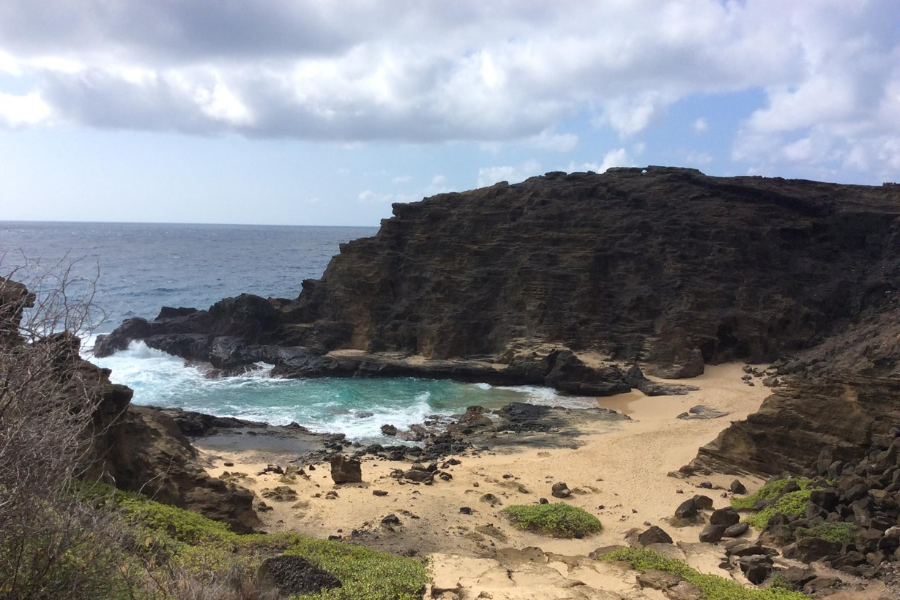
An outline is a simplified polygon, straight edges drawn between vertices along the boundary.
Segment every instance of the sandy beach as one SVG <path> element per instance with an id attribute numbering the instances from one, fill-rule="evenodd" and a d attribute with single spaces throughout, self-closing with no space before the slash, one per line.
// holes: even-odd
<path id="1" fill-rule="evenodd" d="M 436 480 L 433 485 L 419 485 L 390 477 L 391 470 L 409 467 L 409 463 L 365 457 L 362 464 L 364 484 L 333 485 L 328 463 L 300 464 L 307 476 L 262 473 L 268 463 L 287 467 L 297 456 L 289 452 L 260 452 L 253 447 L 253 437 L 246 437 L 246 447 L 233 452 L 204 446 L 203 438 L 197 441 L 213 476 L 235 477 L 264 501 L 270 510 L 260 513 L 269 532 L 294 531 L 317 537 L 338 536 L 377 548 L 408 554 L 456 554 L 467 557 L 492 557 L 499 548 L 538 546 L 546 552 L 582 556 L 601 546 L 620 544 L 631 528 L 646 528 L 647 524 L 663 526 L 676 541 L 695 542 L 700 527 L 674 528 L 666 520 L 681 501 L 700 491 L 696 486 L 705 480 L 725 489 L 733 478 L 718 476 L 683 479 L 666 476 L 691 460 L 700 446 L 712 440 L 730 421 L 742 419 L 757 409 L 770 390 L 758 384 L 752 388 L 741 381 L 741 364 L 710 366 L 703 375 L 687 382 L 699 389 L 684 396 L 646 397 L 640 391 L 596 400 L 598 405 L 623 411 L 631 420 L 596 423 L 584 434 L 577 449 L 507 449 L 457 457 L 461 464 L 445 468 L 454 478 L 450 481 Z M 575 492 L 563 502 L 583 508 L 600 518 L 605 529 L 599 534 L 583 539 L 555 539 L 514 529 L 499 512 L 505 505 L 535 503 L 540 498 L 551 498 L 551 485 L 563 481 Z M 685 420 L 676 417 L 699 404 L 728 413 L 724 418 Z M 291 489 L 284 499 L 266 498 L 270 490 L 280 487 Z M 705 491 L 714 498 L 716 507 L 728 505 L 720 489 Z M 400 519 L 400 525 L 382 526 L 381 520 L 392 513 Z M 744 478 L 744 483 L 752 490 L 761 482 Z M 460 507 L 473 508 L 472 515 L 461 514 Z M 489 493 L 496 499 L 493 505 L 482 498 Z"/>

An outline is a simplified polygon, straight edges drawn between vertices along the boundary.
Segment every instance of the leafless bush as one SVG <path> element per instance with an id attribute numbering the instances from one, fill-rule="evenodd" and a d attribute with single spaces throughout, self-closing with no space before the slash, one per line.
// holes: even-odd
<path id="1" fill-rule="evenodd" d="M 29 285 L 37 294 L 13 280 L 25 271 L 13 269 L 0 279 L 0 597 L 18 600 L 45 598 L 70 599 L 107 597 L 120 565 L 116 549 L 123 534 L 115 514 L 86 505 L 75 491 L 75 480 L 87 463 L 93 416 L 100 400 L 98 371 L 79 359 L 79 336 L 91 332 L 93 285 L 87 293 L 73 297 L 70 292 L 73 281 L 68 267 L 30 278 Z"/>

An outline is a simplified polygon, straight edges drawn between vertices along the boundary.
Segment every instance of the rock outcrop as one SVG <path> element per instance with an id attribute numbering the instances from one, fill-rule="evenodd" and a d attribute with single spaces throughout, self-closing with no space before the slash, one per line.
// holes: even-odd
<path id="1" fill-rule="evenodd" d="M 779 360 L 778 387 L 757 415 L 733 427 L 701 453 L 698 466 L 723 465 L 760 472 L 793 471 L 809 466 L 823 444 L 859 449 L 875 433 L 882 432 L 900 405 L 893 380 L 900 376 L 900 192 L 896 188 L 846 185 L 756 177 L 712 178 L 692 169 L 651 167 L 612 169 L 605 173 L 549 173 L 512 186 L 504 183 L 463 193 L 443 194 L 412 204 L 398 204 L 376 236 L 344 244 L 320 280 L 306 280 L 297 299 L 267 299 L 246 295 L 221 301 L 208 310 L 165 309 L 156 320 L 131 319 L 97 345 L 98 354 L 108 354 L 137 340 L 186 358 L 210 361 L 217 369 L 234 370 L 260 360 L 276 364 L 276 372 L 290 376 L 425 376 L 497 383 L 539 383 L 577 394 L 612 394 L 637 386 L 627 365 L 638 365 L 652 375 L 675 378 L 702 374 L 704 365 L 741 359 L 754 364 Z"/>
<path id="2" fill-rule="evenodd" d="M 46 366 L 57 374 L 60 393 L 79 398 L 89 394 L 88 405 L 94 407 L 90 426 L 83 432 L 85 447 L 81 474 L 87 480 L 109 483 L 122 490 L 140 492 L 158 501 L 195 511 L 228 524 L 237 532 L 248 533 L 262 524 L 251 506 L 253 498 L 250 492 L 209 476 L 197 460 L 197 453 L 171 417 L 161 411 L 130 405 L 133 393 L 128 387 L 110 382 L 108 369 L 102 369 L 79 357 L 80 339 L 66 332 L 40 339 L 38 344 L 56 344 L 65 351 L 54 351 Z M 24 309 L 32 306 L 35 297 L 23 285 L 0 278 L 0 333 L 0 352 L 15 354 L 26 341 L 14 333 L 19 330 Z M 73 406 L 84 406 L 84 400 L 73 400 Z"/>

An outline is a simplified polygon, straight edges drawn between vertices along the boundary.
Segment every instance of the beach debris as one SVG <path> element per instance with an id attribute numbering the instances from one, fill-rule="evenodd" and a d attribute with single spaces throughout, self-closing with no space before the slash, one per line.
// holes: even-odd
<path id="1" fill-rule="evenodd" d="M 556 498 L 560 498 L 561 499 L 569 497 L 571 495 L 571 491 L 565 482 L 560 482 L 553 484 L 551 490 L 551 495 Z"/>
<path id="2" fill-rule="evenodd" d="M 361 463 L 359 459 L 349 457 L 342 454 L 338 454 L 331 457 L 330 461 L 331 467 L 331 477 L 336 484 L 351 483 L 362 482 Z"/>

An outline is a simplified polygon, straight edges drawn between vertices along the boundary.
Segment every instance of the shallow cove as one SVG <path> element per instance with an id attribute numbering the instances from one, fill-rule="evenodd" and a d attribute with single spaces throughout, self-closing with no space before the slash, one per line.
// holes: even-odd
<path id="1" fill-rule="evenodd" d="M 498 408 L 511 402 L 523 402 L 579 408 L 598 407 L 597 399 L 589 397 L 564 396 L 549 388 L 528 386 L 494 387 L 487 384 L 411 378 L 370 379 L 360 378 L 285 379 L 269 377 L 271 366 L 260 364 L 254 371 L 243 376 L 208 379 L 200 367 L 185 365 L 185 360 L 148 347 L 142 342 L 134 342 L 128 349 L 105 358 L 92 358 L 99 366 L 112 369 L 112 381 L 127 385 L 134 389 L 134 404 L 178 408 L 221 416 L 228 416 L 280 425 L 296 422 L 314 431 L 344 433 L 352 440 L 363 442 L 394 442 L 380 433 L 381 425 L 389 423 L 402 429 L 425 420 L 430 415 L 450 415 L 464 412 L 467 406 L 477 405 L 489 408 Z M 361 413 L 373 413 L 373 417 L 360 417 Z"/>

